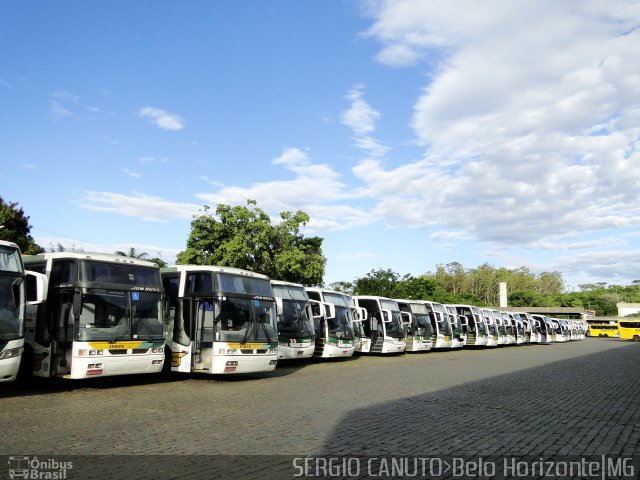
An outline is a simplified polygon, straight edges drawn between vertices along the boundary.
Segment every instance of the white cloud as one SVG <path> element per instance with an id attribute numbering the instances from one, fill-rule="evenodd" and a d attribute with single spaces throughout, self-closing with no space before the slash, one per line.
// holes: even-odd
<path id="1" fill-rule="evenodd" d="M 85 252 L 106 253 L 114 253 L 117 251 L 128 252 L 130 248 L 135 248 L 137 253 L 147 253 L 149 258 L 160 258 L 165 261 L 168 265 L 174 265 L 176 257 L 179 252 L 179 250 L 143 244 L 117 243 L 93 243 L 67 237 L 34 237 L 36 243 L 47 250 L 51 248 L 56 248 L 58 244 L 62 245 L 66 250 L 81 250 Z"/>
<path id="2" fill-rule="evenodd" d="M 289 148 L 271 162 L 275 165 L 282 165 L 296 176 L 290 180 L 279 180 L 256 183 L 248 187 L 230 186 L 222 187 L 215 193 L 197 193 L 196 197 L 211 205 L 220 203 L 225 204 L 244 205 L 247 199 L 255 199 L 260 207 L 269 212 L 294 211 L 300 209 L 308 213 L 311 218 L 307 229 L 314 231 L 346 229 L 371 223 L 377 220 L 361 208 L 349 205 L 349 200 L 356 197 L 340 178 L 339 174 L 326 164 L 311 163 L 307 153 L 297 148 Z"/>
<path id="3" fill-rule="evenodd" d="M 363 97 L 363 85 L 357 85 L 349 92 L 346 97 L 351 103 L 349 108 L 342 113 L 342 123 L 348 127 L 353 131 L 355 145 L 360 149 L 364 150 L 370 155 L 376 157 L 382 157 L 387 153 L 388 149 L 381 143 L 370 135 L 375 131 L 375 123 L 380 118 L 381 114 L 367 103 Z"/>
<path id="4" fill-rule="evenodd" d="M 50 100 L 49 104 L 50 108 L 49 113 L 50 118 L 56 121 L 66 117 L 72 116 L 72 112 L 68 109 L 64 107 L 56 100 Z"/>
<path id="5" fill-rule="evenodd" d="M 350 107 L 342 115 L 342 122 L 353 130 L 355 134 L 362 135 L 372 133 L 375 129 L 375 123 L 380 117 L 380 113 L 371 107 L 363 98 L 363 86 L 357 86 L 349 92 L 346 97 L 351 103 Z"/>
<path id="6" fill-rule="evenodd" d="M 139 173 L 126 168 L 122 168 L 121 171 L 126 175 L 133 178 L 141 178 L 142 175 Z"/>
<path id="7" fill-rule="evenodd" d="M 640 227 L 640 88 L 640 60 L 632 46 L 640 43 L 640 8 L 632 3 L 525 1 L 423 1 L 396 0 L 370 3 L 375 22 L 366 34 L 380 41 L 383 49 L 377 59 L 391 65 L 427 65 L 434 67 L 416 104 L 412 123 L 416 136 L 425 148 L 424 159 L 390 169 L 371 159 L 362 160 L 353 171 L 367 186 L 364 190 L 376 200 L 375 215 L 383 216 L 391 224 L 424 228 L 434 224 L 444 231 L 463 231 L 472 238 L 504 245 L 523 244 L 542 249 L 569 232 L 582 233 Z M 572 248 L 587 248 L 589 242 L 575 241 Z"/>
<path id="8" fill-rule="evenodd" d="M 624 284 L 640 277 L 640 254 L 637 250 L 633 251 L 619 251 L 595 252 L 591 252 L 558 258 L 555 265 L 557 270 L 567 274 L 584 278 L 585 276 L 597 279 L 601 279 L 605 278 L 612 282 Z"/>
<path id="9" fill-rule="evenodd" d="M 49 102 L 50 107 L 49 114 L 50 118 L 56 121 L 67 117 L 71 117 L 77 114 L 73 112 L 80 108 L 92 113 L 99 113 L 100 109 L 95 106 L 85 105 L 80 102 L 80 97 L 75 93 L 64 90 L 59 90 L 52 93 Z"/>
<path id="10" fill-rule="evenodd" d="M 148 107 L 141 108 L 138 112 L 138 116 L 144 118 L 148 118 L 152 124 L 164 130 L 182 130 L 185 126 L 184 120 L 179 116 L 154 107 L 146 106 Z"/>
<path id="11" fill-rule="evenodd" d="M 91 211 L 111 213 L 138 218 L 144 221 L 164 222 L 177 219 L 185 220 L 190 219 L 199 211 L 200 205 L 174 202 L 160 198 L 138 193 L 131 195 L 126 195 L 108 192 L 85 191 L 79 202 L 80 207 Z"/>

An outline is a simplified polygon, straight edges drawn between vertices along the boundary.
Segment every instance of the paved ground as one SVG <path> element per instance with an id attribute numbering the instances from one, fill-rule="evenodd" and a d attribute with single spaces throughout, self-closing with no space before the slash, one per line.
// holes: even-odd
<path id="1" fill-rule="evenodd" d="M 293 478 L 297 475 L 389 478 L 393 475 L 417 478 L 499 478 L 504 471 L 503 458 L 515 456 L 529 463 L 511 466 L 512 477 L 537 478 L 531 464 L 543 460 L 607 459 L 624 479 L 640 476 L 640 345 L 613 339 L 587 339 L 582 342 L 412 354 L 390 357 L 362 357 L 341 361 L 293 363 L 280 365 L 274 373 L 247 377 L 172 376 L 168 377 L 133 376 L 128 378 L 46 382 L 27 387 L 0 383 L 0 472 L 0 478 L 7 478 L 17 458 L 38 456 L 38 470 L 50 473 L 59 468 L 54 462 L 72 461 L 73 467 L 64 471 L 69 478 Z M 478 458 L 497 465 L 496 473 L 478 466 Z M 460 456 L 457 470 L 444 469 Z M 620 459 L 634 457 L 635 465 Z M 611 478 L 598 472 L 593 478 Z"/>

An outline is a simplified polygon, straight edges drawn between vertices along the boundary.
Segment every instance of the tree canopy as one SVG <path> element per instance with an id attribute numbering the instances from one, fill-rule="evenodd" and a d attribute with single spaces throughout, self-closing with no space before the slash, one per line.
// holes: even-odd
<path id="1" fill-rule="evenodd" d="M 636 303 L 640 303 L 640 280 L 635 280 L 629 286 L 609 285 L 605 283 L 579 285 L 580 291 L 566 292 L 561 272 L 543 272 L 536 275 L 524 267 L 509 269 L 502 267 L 497 268 L 486 263 L 471 269 L 466 269 L 458 261 L 445 264 L 437 265 L 436 271 L 416 277 L 406 275 L 402 277 L 391 269 L 374 270 L 352 282 L 336 282 L 330 286 L 348 293 L 358 295 L 378 295 L 394 298 L 423 299 L 446 303 L 467 303 L 479 306 L 495 306 L 499 304 L 499 282 L 507 282 L 508 305 L 515 307 L 550 307 L 555 306 L 583 308 L 587 310 L 595 310 L 596 315 L 608 316 L 617 315 L 616 303 L 622 301 Z"/>
<path id="2" fill-rule="evenodd" d="M 44 251 L 42 247 L 36 244 L 30 233 L 31 229 L 29 222 L 29 217 L 25 215 L 23 210 L 17 203 L 7 202 L 6 203 L 0 195 L 0 232 L 0 240 L 10 241 L 16 243 L 20 248 L 23 254 L 27 254 L 31 255 L 40 253 Z"/>
<path id="3" fill-rule="evenodd" d="M 177 264 L 217 265 L 244 269 L 264 274 L 273 279 L 284 280 L 309 285 L 322 285 L 326 261 L 322 251 L 322 237 L 305 237 L 299 230 L 309 222 L 309 215 L 300 210 L 294 212 L 280 212 L 280 223 L 272 224 L 271 219 L 257 204 L 254 200 L 248 200 L 246 206 L 232 206 L 220 204 L 216 207 L 215 214 L 209 214 L 209 207 L 205 206 L 203 214 L 195 217 L 191 223 L 191 231 L 187 240 L 186 249 L 177 255 Z"/>

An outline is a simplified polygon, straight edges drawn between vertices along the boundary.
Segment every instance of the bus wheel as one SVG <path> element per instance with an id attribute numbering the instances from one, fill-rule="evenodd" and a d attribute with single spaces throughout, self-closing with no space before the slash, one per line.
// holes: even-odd
<path id="1" fill-rule="evenodd" d="M 634 335 L 633 337 L 633 341 L 636 342 L 640 342 L 640 336 L 638 335 Z"/>
<path id="2" fill-rule="evenodd" d="M 171 372 L 172 353 L 169 348 L 165 346 L 165 351 L 164 349 L 165 355 L 164 362 L 162 372 L 163 375 L 169 375 Z"/>
<path id="3" fill-rule="evenodd" d="M 33 368 L 34 356 L 33 351 L 31 347 L 25 344 L 24 350 L 22 354 L 18 372 L 16 380 L 19 382 L 24 384 L 30 382 L 33 377 Z"/>

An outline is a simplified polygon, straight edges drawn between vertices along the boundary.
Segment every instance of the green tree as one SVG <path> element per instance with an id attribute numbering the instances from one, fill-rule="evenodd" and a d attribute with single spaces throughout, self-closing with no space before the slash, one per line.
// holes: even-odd
<path id="1" fill-rule="evenodd" d="M 162 268 L 164 268 L 168 266 L 166 262 L 162 259 L 158 257 L 153 257 L 151 258 L 146 258 L 145 260 L 155 264 L 159 267 Z"/>
<path id="2" fill-rule="evenodd" d="M 352 296 L 354 288 L 354 284 L 351 282 L 341 281 L 337 281 L 339 282 L 334 282 L 328 285 L 329 288 L 336 291 L 345 293 Z"/>
<path id="3" fill-rule="evenodd" d="M 32 227 L 29 223 L 29 217 L 25 215 L 23 209 L 16 203 L 6 203 L 0 195 L 0 240 L 10 241 L 16 243 L 20 248 L 22 253 L 31 255 L 44 252 L 43 248 L 36 244 L 30 233 Z"/>
<path id="4" fill-rule="evenodd" d="M 354 281 L 354 295 L 373 295 L 387 297 L 393 297 L 395 290 L 400 278 L 399 274 L 390 269 L 385 270 L 381 269 L 377 270 L 373 270 L 363 277 L 359 278 Z"/>
<path id="5" fill-rule="evenodd" d="M 414 277 L 410 275 L 405 275 L 396 285 L 393 293 L 395 298 L 428 300 L 433 299 L 437 287 L 435 279 L 426 276 Z"/>
<path id="6" fill-rule="evenodd" d="M 124 256 L 132 258 L 144 260 L 147 256 L 148 258 L 148 253 L 144 252 L 137 252 L 135 248 L 134 247 L 130 247 L 128 253 L 126 253 L 123 251 L 119 251 L 113 252 L 117 255 Z"/>
<path id="7" fill-rule="evenodd" d="M 270 218 L 257 204 L 254 200 L 248 200 L 246 206 L 218 205 L 214 215 L 209 213 L 209 207 L 205 205 L 203 214 L 195 217 L 191 223 L 191 231 L 187 241 L 186 249 L 177 255 L 177 264 L 217 265 L 244 269 L 264 274 L 274 279 L 284 280 L 309 285 L 321 285 L 327 260 L 322 253 L 322 237 L 305 237 L 299 230 L 309 222 L 309 215 L 302 211 L 280 213 L 281 222 L 273 226 Z"/>
<path id="8" fill-rule="evenodd" d="M 49 252 L 83 252 L 85 251 L 81 248 L 76 248 L 74 244 L 70 247 L 66 247 L 59 242 L 58 242 L 56 246 L 54 246 L 51 242 L 49 245 Z"/>

